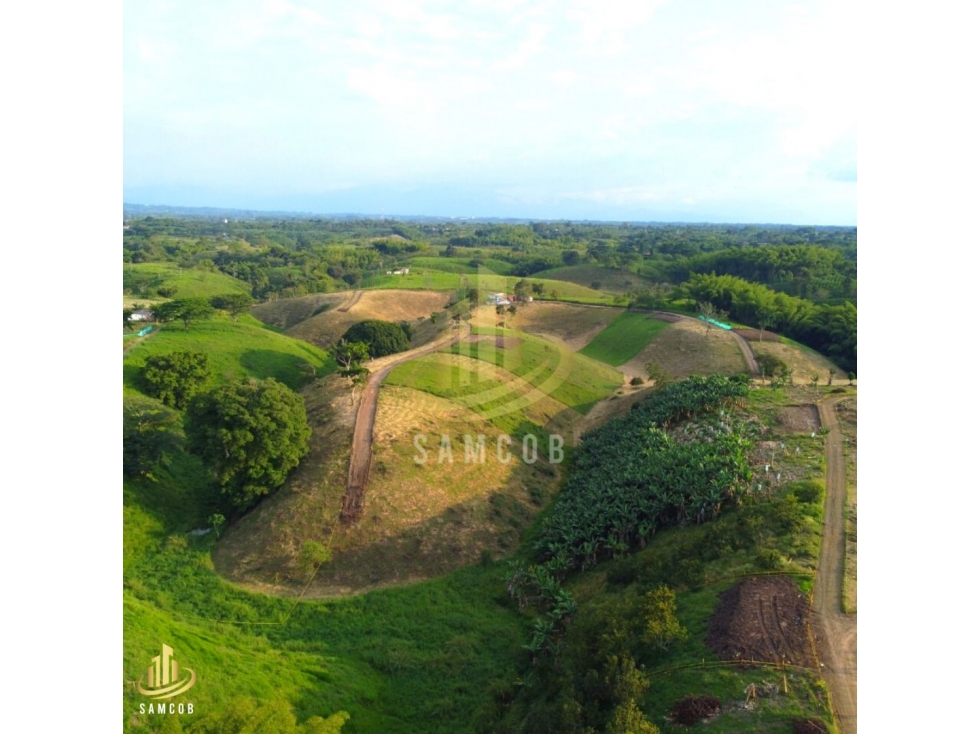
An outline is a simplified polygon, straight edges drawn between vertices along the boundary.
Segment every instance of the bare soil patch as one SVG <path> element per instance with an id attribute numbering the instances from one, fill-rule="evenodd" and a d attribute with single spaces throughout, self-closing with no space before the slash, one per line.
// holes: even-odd
<path id="1" fill-rule="evenodd" d="M 813 405 L 800 405 L 786 407 L 780 410 L 777 417 L 780 426 L 788 433 L 810 433 L 819 429 L 820 425 L 817 406 Z"/>
<path id="2" fill-rule="evenodd" d="M 716 697 L 704 695 L 699 696 L 687 695 L 676 706 L 670 715 L 674 722 L 684 725 L 693 725 L 717 715 L 721 710 L 721 701 Z"/>
<path id="3" fill-rule="evenodd" d="M 752 342 L 771 342 L 778 343 L 780 339 L 779 335 L 767 330 L 763 332 L 759 330 L 755 329 L 740 328 L 733 331 L 745 339 Z"/>
<path id="4" fill-rule="evenodd" d="M 650 314 L 650 318 L 671 323 L 675 323 L 682 320 L 683 316 L 677 314 L 666 312 L 654 312 Z"/>
<path id="5" fill-rule="evenodd" d="M 780 576 L 747 578 L 721 594 L 718 606 L 711 620 L 707 643 L 720 658 L 726 660 L 751 660 L 814 667 L 814 659 L 807 631 L 809 608 L 808 600 L 791 578 Z"/>

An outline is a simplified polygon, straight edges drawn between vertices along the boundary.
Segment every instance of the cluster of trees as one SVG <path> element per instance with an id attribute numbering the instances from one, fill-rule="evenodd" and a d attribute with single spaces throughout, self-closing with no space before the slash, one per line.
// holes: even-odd
<path id="1" fill-rule="evenodd" d="M 766 247 L 747 247 L 731 248 L 676 260 L 667 267 L 667 271 L 674 283 L 684 282 L 694 274 L 732 275 L 747 280 L 767 285 L 776 290 L 795 296 L 821 301 L 829 298 L 852 299 L 856 297 L 857 268 L 855 259 L 848 258 L 843 250 L 816 246 L 796 246 L 779 245 Z"/>
<path id="2" fill-rule="evenodd" d="M 857 310 L 854 304 L 847 302 L 838 305 L 820 304 L 774 291 L 762 285 L 729 275 L 697 275 L 691 277 L 684 287 L 690 296 L 698 301 L 707 302 L 728 312 L 732 318 L 745 323 L 769 328 L 798 341 L 833 359 L 846 371 L 857 373 Z"/>
<path id="3" fill-rule="evenodd" d="M 228 702 L 226 706 L 208 711 L 199 716 L 192 717 L 187 723 L 181 725 L 181 716 L 162 716 L 163 723 L 160 732 L 174 734 L 182 732 L 189 734 L 341 734 L 344 724 L 351 718 L 347 712 L 341 711 L 327 717 L 314 716 L 299 724 L 290 702 L 279 697 L 261 701 L 244 696 Z"/>
<path id="4" fill-rule="evenodd" d="M 408 349 L 411 332 L 410 324 L 403 322 L 397 324 L 380 320 L 365 320 L 350 327 L 342 336 L 342 341 L 351 344 L 359 343 L 366 346 L 370 358 L 376 358 L 404 351 Z"/>

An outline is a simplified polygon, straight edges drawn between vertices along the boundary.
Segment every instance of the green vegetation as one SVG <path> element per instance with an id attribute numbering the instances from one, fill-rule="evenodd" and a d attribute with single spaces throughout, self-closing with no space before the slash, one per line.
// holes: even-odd
<path id="1" fill-rule="evenodd" d="M 747 426 L 731 418 L 730 410 L 706 428 L 710 441 L 680 441 L 661 429 L 676 420 L 687 420 L 701 413 L 720 409 L 747 395 L 748 389 L 745 380 L 716 377 L 707 379 L 693 378 L 671 384 L 634 408 L 626 418 L 612 421 L 585 436 L 577 451 L 575 464 L 551 514 L 545 519 L 534 548 L 551 569 L 583 568 L 648 541 L 660 526 L 671 523 L 684 524 L 716 519 L 724 503 L 739 503 L 746 494 L 751 476 L 747 454 L 752 444 Z"/>
<path id="2" fill-rule="evenodd" d="M 247 294 L 251 291 L 248 284 L 226 274 L 209 269 L 181 268 L 176 263 L 156 262 L 147 262 L 133 263 L 125 263 L 123 270 L 123 283 L 124 293 L 137 297 L 155 299 L 160 297 L 193 298 L 207 298 L 235 292 Z"/>
<path id="3" fill-rule="evenodd" d="M 617 367 L 627 362 L 637 355 L 664 329 L 668 326 L 668 322 L 651 318 L 646 313 L 624 312 L 592 339 L 579 353 Z"/>
<path id="4" fill-rule="evenodd" d="M 657 390 L 609 402 L 580 422 L 593 405 L 623 387 L 623 374 L 611 368 L 633 359 L 668 325 L 636 313 L 622 313 L 577 354 L 563 345 L 511 329 L 475 327 L 471 339 L 393 369 L 387 381 L 446 398 L 474 412 L 449 424 L 456 446 L 462 432 L 491 425 L 513 436 L 583 425 L 631 401 L 632 411 L 568 444 L 568 468 L 538 464 L 509 479 L 520 495 L 494 490 L 483 505 L 459 503 L 451 467 L 442 467 L 438 497 L 420 498 L 393 463 L 411 460 L 413 446 L 378 431 L 385 446 L 371 511 L 357 527 L 341 528 L 333 505 L 298 519 L 276 509 L 288 496 L 321 493 L 327 478 L 343 475 L 345 454 L 320 446 L 302 464 L 303 481 L 266 498 L 303 455 L 307 428 L 301 388 L 313 423 L 346 451 L 350 438 L 333 413 L 341 382 L 311 382 L 338 369 L 355 380 L 361 360 L 428 339 L 434 323 L 461 320 L 492 291 L 544 299 L 692 311 L 699 301 L 832 354 L 846 371 L 856 370 L 854 228 L 447 222 L 396 222 L 385 220 L 158 218 L 128 219 L 124 239 L 124 309 L 147 302 L 169 322 L 124 349 L 124 731 L 368 733 L 373 732 L 566 732 L 579 734 L 674 731 L 666 716 L 690 693 L 717 696 L 722 712 L 709 723 L 712 732 L 784 731 L 793 717 L 831 721 L 825 688 L 816 673 L 796 668 L 785 671 L 787 686 L 744 710 L 745 690 L 771 681 L 767 669 L 722 667 L 706 636 L 722 594 L 743 574 L 793 573 L 806 593 L 818 555 L 823 499 L 821 438 L 783 433 L 783 412 L 798 401 L 802 388 L 749 389 L 744 379 L 698 378 L 669 384 L 665 354 L 649 366 Z M 278 326 L 292 326 L 342 301 L 350 287 L 452 291 L 453 308 L 441 312 L 444 294 L 405 324 L 384 323 L 376 352 L 356 347 L 327 352 L 263 326 L 247 313 L 248 303 L 315 294 Z M 486 520 L 493 513 L 522 519 L 505 542 L 468 556 L 481 562 L 434 579 L 343 598 L 314 600 L 297 596 L 305 583 L 375 552 L 360 541 L 381 528 L 396 535 L 377 539 L 395 572 L 378 581 L 363 573 L 364 584 L 403 583 L 414 572 L 398 559 L 479 540 L 501 536 L 506 525 Z M 197 670 L 192 717 L 140 717 L 136 686 L 162 642 L 173 647 L 182 666 Z M 271 518 L 292 533 L 269 533 L 254 547 L 285 561 L 264 579 L 223 565 L 242 528 Z M 418 392 L 398 389 L 399 407 L 429 403 L 424 419 L 410 414 L 391 431 L 437 430 L 446 404 Z M 771 431 L 779 433 L 782 480 L 760 476 L 757 456 Z M 479 309 L 482 324 L 535 322 L 537 304 L 516 305 L 517 314 Z M 433 524 L 405 530 L 421 502 L 439 503 Z M 270 593 L 252 593 L 216 575 L 214 563 L 226 574 Z M 332 345 L 358 316 L 354 310 L 323 343 Z M 565 483 L 557 501 L 535 472 Z M 584 342 L 600 327 L 560 330 Z M 494 561 L 515 547 L 525 532 L 515 559 Z M 573 307 L 547 304 L 556 319 Z M 175 353 L 197 353 L 187 366 Z M 410 265 L 410 275 L 385 274 Z"/>
<path id="5" fill-rule="evenodd" d="M 684 286 L 692 298 L 710 303 L 729 312 L 733 318 L 746 323 L 759 323 L 762 319 L 770 327 L 815 349 L 835 361 L 846 370 L 856 371 L 857 307 L 849 302 L 838 305 L 817 304 L 777 292 L 763 286 L 732 276 L 694 275 Z"/>
<path id="6" fill-rule="evenodd" d="M 315 374 L 324 375 L 335 370 L 336 365 L 324 351 L 308 343 L 268 330 L 251 317 L 244 314 L 237 324 L 221 318 L 194 324 L 189 330 L 179 327 L 166 326 L 155 330 L 150 338 L 143 339 L 124 354 L 124 386 L 140 391 L 139 372 L 149 358 L 180 351 L 192 351 L 207 354 L 213 381 L 224 381 L 244 377 L 266 378 L 272 377 L 297 390 Z"/>
<path id="7" fill-rule="evenodd" d="M 269 378 L 262 381 L 247 379 L 220 386 L 192 399 L 187 412 L 187 433 L 191 451 L 198 455 L 214 477 L 223 495 L 227 496 L 229 509 L 244 511 L 254 505 L 260 497 L 278 488 L 308 450 L 308 440 L 311 435 L 302 398 L 281 383 Z"/>
<path id="8" fill-rule="evenodd" d="M 606 397 L 623 383 L 621 376 L 610 368 L 581 356 L 560 345 L 524 333 L 498 328 L 474 327 L 473 335 L 486 337 L 487 341 L 459 342 L 446 349 L 450 352 L 492 363 L 524 379 L 550 396 L 581 413 L 587 413 L 595 402 Z M 496 346 L 496 340 L 500 340 L 503 346 Z"/>
<path id="9" fill-rule="evenodd" d="M 150 356 L 140 372 L 140 382 L 145 393 L 150 396 L 159 399 L 166 406 L 184 409 L 192 396 L 202 391 L 208 382 L 209 370 L 208 357 L 205 353 L 190 351 L 179 351 L 166 354 Z"/>
<path id="10" fill-rule="evenodd" d="M 366 320 L 355 324 L 348 329 L 342 337 L 342 341 L 365 344 L 371 358 L 381 357 L 407 350 L 411 333 L 410 328 L 405 322 L 401 325 L 379 320 Z"/>

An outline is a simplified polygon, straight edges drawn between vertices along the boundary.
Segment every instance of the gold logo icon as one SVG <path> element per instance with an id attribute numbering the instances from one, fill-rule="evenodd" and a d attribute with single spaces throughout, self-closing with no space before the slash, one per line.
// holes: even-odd
<path id="1" fill-rule="evenodd" d="M 173 658 L 173 649 L 164 643 L 161 654 L 153 658 L 151 663 L 146 672 L 146 684 L 144 688 L 142 677 L 137 684 L 137 690 L 144 695 L 153 698 L 166 699 L 183 693 L 190 689 L 196 682 L 196 672 L 189 668 L 185 668 L 183 673 L 188 674 L 185 678 L 181 678 L 181 670 L 177 660 Z"/>

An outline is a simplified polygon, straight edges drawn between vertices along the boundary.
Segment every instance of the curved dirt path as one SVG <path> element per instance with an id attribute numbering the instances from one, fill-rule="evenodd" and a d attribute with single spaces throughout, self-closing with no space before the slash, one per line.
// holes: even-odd
<path id="1" fill-rule="evenodd" d="M 360 290 L 355 290 L 335 311 L 345 313 L 358 302 L 363 292 Z"/>
<path id="2" fill-rule="evenodd" d="M 849 615 L 842 612 L 842 593 L 845 532 L 845 471 L 841 434 L 835 406 L 842 398 L 819 401 L 818 408 L 821 425 L 830 431 L 826 437 L 826 496 L 824 526 L 819 566 L 814 589 L 813 609 L 815 623 L 814 630 L 818 652 L 823 665 L 822 672 L 830 691 L 835 715 L 841 734 L 850 734 L 857 731 L 857 614 Z"/>
<path id="3" fill-rule="evenodd" d="M 354 522 L 359 519 L 363 508 L 363 496 L 368 483 L 372 459 L 373 431 L 380 385 L 391 370 L 398 365 L 436 351 L 469 335 L 472 329 L 467 321 L 463 327 L 454 328 L 446 335 L 422 347 L 375 360 L 371 364 L 372 370 L 363 389 L 355 418 L 347 484 L 339 520 L 346 523 Z"/>

